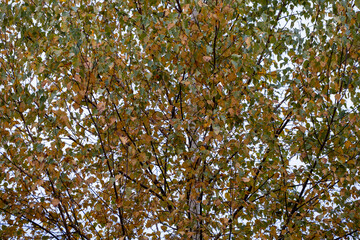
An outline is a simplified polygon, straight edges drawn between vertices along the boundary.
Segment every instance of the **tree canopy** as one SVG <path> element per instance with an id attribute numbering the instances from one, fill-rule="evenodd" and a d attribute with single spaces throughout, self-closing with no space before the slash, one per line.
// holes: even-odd
<path id="1" fill-rule="evenodd" d="M 360 47 L 360 7 L 357 1 L 323 0 L 198 0 L 133 0 L 127 1 L 5 0 L 0 3 L 0 234 L 3 239 L 43 238 L 48 239 L 332 239 L 347 239 L 359 237 L 360 221 L 360 157 L 360 88 L 359 67 Z"/>

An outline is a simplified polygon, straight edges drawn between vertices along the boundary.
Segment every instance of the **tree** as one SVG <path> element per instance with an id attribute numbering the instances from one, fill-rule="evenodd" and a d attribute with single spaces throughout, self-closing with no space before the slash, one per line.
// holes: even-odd
<path id="1" fill-rule="evenodd" d="M 0 168 L 0 235 L 4 238 L 42 237 L 52 239 L 323 239 L 345 239 L 359 237 L 360 219 L 359 172 L 360 130 L 359 100 L 360 12 L 354 1 L 300 0 L 219 1 L 156 0 L 106 1 L 27 0 L 1 2 L 0 77 Z"/>

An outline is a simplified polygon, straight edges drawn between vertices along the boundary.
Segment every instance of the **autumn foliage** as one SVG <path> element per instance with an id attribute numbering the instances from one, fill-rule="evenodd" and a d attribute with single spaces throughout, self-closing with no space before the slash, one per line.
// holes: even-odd
<path id="1" fill-rule="evenodd" d="M 89 1 L 45 0 L 3 1 L 0 6 L 0 239 L 305 239 L 349 239 L 359 237 L 360 223 L 360 155 L 360 80 L 359 76 L 360 38 L 360 15 L 358 2 L 353 0 L 209 0 L 205 1 L 173 0 Z"/>

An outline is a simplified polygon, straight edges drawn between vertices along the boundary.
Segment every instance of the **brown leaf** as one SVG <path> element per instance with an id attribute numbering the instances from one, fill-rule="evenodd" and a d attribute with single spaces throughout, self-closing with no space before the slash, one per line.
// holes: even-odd
<path id="1" fill-rule="evenodd" d="M 175 26 L 175 23 L 171 22 L 173 23 L 169 23 L 167 27 L 168 31 L 169 30 Z"/>
<path id="2" fill-rule="evenodd" d="M 106 104 L 104 102 L 100 102 L 97 104 L 97 108 L 100 113 L 104 111 L 105 109 Z"/>
<path id="3" fill-rule="evenodd" d="M 207 62 L 211 61 L 212 57 L 208 56 L 203 56 L 203 60 L 206 62 Z"/>
<path id="4" fill-rule="evenodd" d="M 59 205 L 60 204 L 60 200 L 56 198 L 54 198 L 53 200 L 52 198 L 51 204 L 55 207 Z"/>
<path id="5" fill-rule="evenodd" d="M 244 177 L 242 177 L 242 181 L 245 182 L 250 182 L 250 178 Z"/>
<path id="6" fill-rule="evenodd" d="M 121 136 L 119 137 L 121 142 L 122 142 L 123 145 L 127 145 L 128 142 L 129 144 L 129 139 L 125 136 Z"/>

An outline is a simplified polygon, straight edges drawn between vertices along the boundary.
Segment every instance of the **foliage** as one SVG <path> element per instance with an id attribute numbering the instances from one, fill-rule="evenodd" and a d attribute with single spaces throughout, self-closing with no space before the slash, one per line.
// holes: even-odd
<path id="1" fill-rule="evenodd" d="M 327 239 L 356 237 L 360 228 L 359 175 L 360 128 L 359 101 L 360 12 L 354 1 L 326 0 L 261 0 L 253 1 L 211 0 L 194 2 L 187 0 L 73 1 L 59 0 L 25 0 L 21 1 L 2 1 L 0 7 L 0 92 L 0 213 L 2 238 L 22 238 L 31 236 L 54 239 Z"/>

